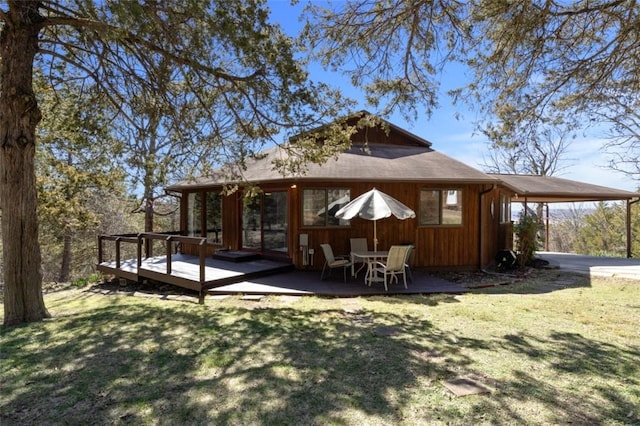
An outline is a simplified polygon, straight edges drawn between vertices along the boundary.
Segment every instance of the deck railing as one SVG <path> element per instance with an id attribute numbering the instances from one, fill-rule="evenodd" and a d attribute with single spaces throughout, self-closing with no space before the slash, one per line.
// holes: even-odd
<path id="1" fill-rule="evenodd" d="M 199 280 L 202 285 L 205 281 L 205 269 L 207 238 L 201 237 L 190 237 L 181 235 L 176 232 L 157 233 L 143 232 L 145 233 L 133 234 L 103 235 L 98 236 L 98 264 L 104 263 L 104 241 L 113 241 L 115 244 L 115 255 L 116 269 L 121 269 L 121 263 L 122 243 L 136 244 L 137 264 L 138 269 L 141 267 L 143 259 L 143 246 L 144 248 L 144 260 L 153 256 L 153 240 L 165 241 L 166 269 L 166 274 L 171 275 L 172 267 L 173 243 L 190 244 L 198 246 L 199 256 Z"/>
<path id="2" fill-rule="evenodd" d="M 137 236 L 142 242 L 143 238 L 146 241 L 161 240 L 165 240 L 166 268 L 166 274 L 171 276 L 172 266 L 172 255 L 173 251 L 172 247 L 172 243 L 193 244 L 198 246 L 199 258 L 199 280 L 202 285 L 205 281 L 205 268 L 206 254 L 207 238 L 201 237 L 191 237 L 172 234 L 168 235 L 165 233 L 142 233 Z M 140 268 L 142 261 L 142 251 L 139 245 L 138 254 L 138 268 Z M 152 244 L 145 244 L 149 249 L 146 254 L 146 258 L 152 257 L 153 255 L 151 251 Z"/>
<path id="3" fill-rule="evenodd" d="M 115 235 L 98 235 L 98 263 L 100 264 L 105 261 L 104 256 L 104 241 L 115 241 L 115 256 L 116 268 L 120 269 L 121 265 L 121 243 L 130 243 L 138 245 L 140 241 L 138 237 L 139 234 L 119 234 Z M 140 252 L 140 247 L 137 247 L 136 252 Z"/>

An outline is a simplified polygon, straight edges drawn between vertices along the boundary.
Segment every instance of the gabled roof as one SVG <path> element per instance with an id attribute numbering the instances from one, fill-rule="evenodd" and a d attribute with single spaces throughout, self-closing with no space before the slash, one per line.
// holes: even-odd
<path id="1" fill-rule="evenodd" d="M 366 181 L 408 182 L 419 181 L 424 182 L 457 184 L 472 183 L 482 183 L 499 184 L 499 179 L 482 172 L 459 161 L 426 147 L 371 144 L 365 148 L 361 145 L 354 145 L 335 159 L 331 159 L 322 165 L 309 164 L 306 174 L 284 176 L 274 169 L 273 164 L 274 159 L 283 159 L 288 155 L 286 150 L 276 147 L 266 150 L 260 160 L 247 161 L 247 170 L 242 174 L 247 183 L 266 183 L 288 181 L 302 182 L 319 181 L 341 182 Z M 175 191 L 222 185 L 229 182 L 225 181 L 221 174 L 190 181 L 184 181 L 166 188 Z"/>
<path id="2" fill-rule="evenodd" d="M 544 176 L 502 174 L 487 174 L 450 157 L 431 149 L 431 143 L 389 122 L 378 118 L 388 132 L 379 126 L 360 128 L 352 137 L 352 145 L 350 149 L 320 165 L 311 163 L 304 174 L 281 174 L 273 165 L 275 160 L 285 160 L 289 154 L 288 150 L 277 146 L 265 151 L 255 158 L 246 161 L 246 170 L 242 173 L 243 182 L 260 185 L 265 183 L 292 182 L 421 182 L 453 185 L 460 184 L 492 184 L 501 185 L 513 191 L 512 202 L 562 202 L 616 200 L 640 198 L 640 194 L 631 192 L 554 177 Z M 229 181 L 219 168 L 210 176 L 182 181 L 166 188 L 170 191 L 182 191 L 240 183 Z M 361 111 L 345 118 L 347 122 L 352 125 L 369 112 Z M 290 147 L 296 147 L 294 138 Z"/>
<path id="3" fill-rule="evenodd" d="M 343 118 L 343 121 L 350 126 L 357 126 L 357 131 L 351 138 L 352 143 L 356 145 L 363 144 L 371 145 L 376 144 L 414 146 L 419 146 L 431 148 L 432 144 L 431 142 L 388 121 L 365 110 L 361 110 Z M 319 132 L 331 124 L 327 124 L 304 133 Z M 294 146 L 297 136 L 293 136 L 290 141 Z M 365 125 L 359 120 L 364 120 Z M 373 124 L 378 122 L 378 126 Z"/>
<path id="4" fill-rule="evenodd" d="M 551 176 L 520 175 L 510 174 L 490 174 L 502 181 L 504 185 L 516 193 L 511 200 L 521 202 L 526 201 L 535 203 L 572 202 L 618 200 L 628 200 L 640 197 L 640 193 L 633 192 L 575 181 Z"/>

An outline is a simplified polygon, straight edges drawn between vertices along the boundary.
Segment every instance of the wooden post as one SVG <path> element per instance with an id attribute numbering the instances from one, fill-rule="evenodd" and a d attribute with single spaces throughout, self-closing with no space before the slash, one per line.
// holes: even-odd
<path id="1" fill-rule="evenodd" d="M 101 264 L 103 261 L 103 245 L 102 247 L 103 240 L 103 236 L 101 235 L 99 236 L 98 237 L 98 264 Z"/>
<path id="2" fill-rule="evenodd" d="M 138 270 L 141 266 L 142 262 L 142 234 L 138 234 L 137 251 L 137 262 Z"/>
<path id="3" fill-rule="evenodd" d="M 632 258 L 632 249 L 631 226 L 631 204 L 630 200 L 627 200 L 626 207 L 626 244 L 627 258 Z"/>
<path id="4" fill-rule="evenodd" d="M 172 263 L 171 265 L 172 259 L 172 249 L 171 251 L 172 236 L 168 236 L 166 239 L 166 254 L 167 264 L 166 271 L 167 275 L 171 275 L 172 269 Z"/>
<path id="5" fill-rule="evenodd" d="M 546 210 L 546 214 L 545 235 L 545 250 L 549 252 L 549 238 L 550 234 L 549 229 L 549 205 L 547 202 L 545 205 Z"/>
<path id="6" fill-rule="evenodd" d="M 206 239 L 202 238 L 199 244 L 199 251 L 200 281 L 201 285 L 204 284 L 205 280 L 205 269 L 206 247 Z"/>
<path id="7" fill-rule="evenodd" d="M 199 304 L 204 304 L 204 299 L 205 295 L 202 289 L 204 285 L 205 279 L 205 271 L 206 249 L 206 238 L 202 238 L 199 244 L 199 255 L 200 277 L 200 285 L 199 300 Z"/>
<path id="8" fill-rule="evenodd" d="M 121 256 L 120 255 L 120 247 L 121 239 L 120 237 L 116 237 L 115 241 L 116 257 L 116 268 L 119 269 L 120 269 Z"/>

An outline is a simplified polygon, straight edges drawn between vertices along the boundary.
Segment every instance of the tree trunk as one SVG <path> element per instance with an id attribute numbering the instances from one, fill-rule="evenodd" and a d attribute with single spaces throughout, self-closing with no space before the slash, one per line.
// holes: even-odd
<path id="1" fill-rule="evenodd" d="M 146 197 L 145 200 L 145 232 L 154 232 L 154 212 L 153 197 L 152 188 L 151 191 L 145 190 Z"/>
<path id="2" fill-rule="evenodd" d="M 66 220 L 64 221 L 63 238 L 63 247 L 61 265 L 58 280 L 60 282 L 68 282 L 70 277 L 71 261 L 72 256 L 71 251 L 72 231 Z M 66 164 L 71 168 L 73 165 L 73 160 L 71 152 L 68 150 Z M 70 203 L 71 195 L 67 193 L 64 200 Z"/>
<path id="3" fill-rule="evenodd" d="M 61 266 L 60 270 L 59 279 L 58 277 L 59 282 L 68 282 L 70 278 L 71 262 L 72 257 L 71 248 L 71 244 L 72 240 L 71 231 L 65 229 L 65 233 L 63 239 L 63 246 Z"/>
<path id="4" fill-rule="evenodd" d="M 2 211 L 2 232 L 4 267 L 4 325 L 10 325 L 41 320 L 49 315 L 45 307 L 42 292 L 41 254 L 38 239 L 37 194 L 35 179 L 35 131 L 40 115 L 32 86 L 33 64 L 37 49 L 38 29 L 36 24 L 41 18 L 38 12 L 38 2 L 10 2 L 10 8 L 6 15 L 7 19 L 0 35 L 0 115 L 0 207 Z"/>

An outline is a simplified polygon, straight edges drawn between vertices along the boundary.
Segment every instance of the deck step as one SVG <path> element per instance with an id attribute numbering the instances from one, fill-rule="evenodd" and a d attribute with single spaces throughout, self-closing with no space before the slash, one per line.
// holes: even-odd
<path id="1" fill-rule="evenodd" d="M 242 262 L 254 260 L 261 258 L 260 254 L 256 253 L 249 252 L 243 251 L 236 251 L 223 249 L 221 250 L 217 250 L 213 253 L 212 257 L 215 259 L 233 262 Z"/>
<path id="2" fill-rule="evenodd" d="M 242 282 L 261 277 L 293 271 L 295 270 L 294 264 L 283 262 L 279 264 L 274 263 L 272 267 L 251 272 L 249 272 L 239 275 L 223 278 L 209 282 L 203 286 L 203 289 L 210 289 L 218 287 Z"/>

